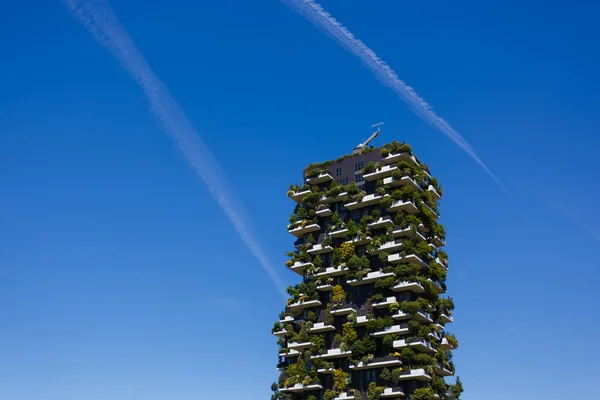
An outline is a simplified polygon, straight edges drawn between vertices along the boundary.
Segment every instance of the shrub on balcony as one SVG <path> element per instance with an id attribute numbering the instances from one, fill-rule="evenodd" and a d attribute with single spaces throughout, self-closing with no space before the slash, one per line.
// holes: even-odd
<path id="1" fill-rule="evenodd" d="M 344 303 L 346 297 L 346 293 L 344 291 L 343 287 L 340 285 L 335 285 L 332 289 L 332 299 L 331 299 L 333 307 L 338 307 Z"/>
<path id="2" fill-rule="evenodd" d="M 358 337 L 356 331 L 353 326 L 350 322 L 347 322 L 343 324 L 343 326 L 342 332 L 343 332 L 344 341 L 351 345 L 356 341 Z"/>
<path id="3" fill-rule="evenodd" d="M 431 387 L 426 387 L 422 388 L 419 388 L 414 391 L 411 398 L 413 400 L 436 400 L 435 393 Z"/>
<path id="4" fill-rule="evenodd" d="M 446 332 L 445 337 L 447 340 L 449 345 L 455 348 L 458 347 L 458 341 L 454 335 L 447 333 Z"/>
<path id="5" fill-rule="evenodd" d="M 376 303 L 384 301 L 385 298 L 384 297 L 382 294 L 379 293 L 374 295 L 370 299 L 372 303 Z"/>
<path id="6" fill-rule="evenodd" d="M 319 176 L 319 175 L 325 171 L 321 168 L 320 168 L 313 164 L 311 164 L 306 167 L 305 171 L 305 176 L 308 178 L 315 178 Z"/>
<path id="7" fill-rule="evenodd" d="M 400 378 L 402 374 L 403 369 L 402 367 L 398 367 L 398 368 L 393 369 L 391 373 L 392 378 L 392 382 L 396 385 L 400 382 Z"/>
<path id="8" fill-rule="evenodd" d="M 388 277 L 386 278 L 377 280 L 374 285 L 374 289 L 385 291 L 390 289 L 395 286 L 398 282 L 398 279 L 395 277 Z"/>
<path id="9" fill-rule="evenodd" d="M 330 389 L 328 389 L 324 392 L 323 396 L 323 400 L 333 400 L 337 395 L 337 394 L 334 390 Z"/>
<path id="10" fill-rule="evenodd" d="M 392 375 L 389 369 L 388 368 L 384 368 L 381 372 L 380 377 L 385 383 L 388 387 L 392 379 Z"/>
<path id="11" fill-rule="evenodd" d="M 277 332 L 283 330 L 283 324 L 282 326 L 281 322 L 278 321 L 274 323 L 274 327 L 272 328 L 272 332 Z"/>
<path id="12" fill-rule="evenodd" d="M 398 311 L 400 308 L 400 306 L 398 302 L 394 302 L 390 304 L 389 309 L 390 313 L 394 313 Z"/>
<path id="13" fill-rule="evenodd" d="M 325 321 L 327 325 L 332 325 L 334 322 L 334 316 L 335 315 L 331 314 L 331 304 L 328 304 L 326 308 L 326 316 Z"/>
<path id="14" fill-rule="evenodd" d="M 346 192 L 351 196 L 358 194 L 361 191 L 353 181 L 346 186 Z"/>
<path id="15" fill-rule="evenodd" d="M 370 162 L 363 168 L 362 174 L 364 175 L 375 172 L 376 171 L 381 168 L 381 164 L 377 162 L 372 162 L 374 161 Z"/>
<path id="16" fill-rule="evenodd" d="M 368 388 L 367 400 L 376 400 L 380 399 L 384 391 L 384 388 L 382 387 L 377 386 L 375 382 L 370 382 Z"/>
<path id="17" fill-rule="evenodd" d="M 438 301 L 441 308 L 449 314 L 455 307 L 454 301 L 453 301 L 452 297 L 448 297 L 444 298 L 440 297 Z"/>
<path id="18" fill-rule="evenodd" d="M 377 345 L 374 339 L 370 335 L 365 335 L 364 337 L 355 341 L 352 347 L 352 357 L 355 361 L 359 360 L 363 357 L 371 353 L 375 353 L 377 349 Z"/>
<path id="19" fill-rule="evenodd" d="M 393 199 L 390 197 L 385 197 L 380 201 L 380 205 L 382 209 L 386 210 L 390 208 L 393 202 Z"/>
<path id="20" fill-rule="evenodd" d="M 393 343 L 394 341 L 399 339 L 399 335 L 395 334 L 386 334 L 383 339 L 382 341 L 383 345 L 389 348 L 391 348 L 393 347 Z"/>
<path id="21" fill-rule="evenodd" d="M 345 372 L 341 369 L 335 369 L 333 372 L 333 383 L 334 389 L 341 390 L 345 390 L 348 384 L 348 380 L 349 374 Z"/>
<path id="22" fill-rule="evenodd" d="M 319 334 L 320 335 L 313 335 L 311 338 L 312 345 L 311 347 L 311 351 L 315 354 L 321 354 L 325 346 L 325 338 L 323 335 Z"/>
<path id="23" fill-rule="evenodd" d="M 449 385 L 449 391 L 455 399 L 459 399 L 463 391 L 463 387 L 462 382 L 458 376 L 454 385 Z"/>

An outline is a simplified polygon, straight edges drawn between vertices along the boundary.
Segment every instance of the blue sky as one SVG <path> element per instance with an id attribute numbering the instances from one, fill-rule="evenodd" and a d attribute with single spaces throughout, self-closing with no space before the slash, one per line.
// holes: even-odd
<path id="1" fill-rule="evenodd" d="M 299 183 L 303 165 L 343 155 L 371 133 L 370 124 L 386 121 L 377 145 L 393 139 L 408 141 L 442 183 L 446 195 L 440 204 L 451 264 L 448 287 L 457 305 L 452 330 L 462 342 L 454 361 L 465 386 L 464 400 L 592 398 L 599 351 L 592 339 L 600 326 L 593 315 L 600 302 L 595 294 L 600 276 L 594 250 L 600 245 L 598 195 L 600 103 L 598 6 L 585 2 L 449 2 L 324 1 L 320 3 L 382 58 L 470 142 L 484 161 L 515 196 L 509 199 L 479 166 L 447 138 L 420 119 L 353 56 L 280 2 L 131 1 L 112 2 L 113 9 L 150 65 L 186 113 L 236 189 L 265 252 L 286 285 L 298 282 L 283 264 L 294 239 L 284 231 L 293 203 L 285 196 L 289 183 Z M 269 331 L 283 306 L 282 297 L 170 138 L 150 114 L 144 93 L 119 64 L 76 22 L 61 2 L 6 3 L 0 17 L 0 262 L 0 398 L 15 400 L 79 400 L 230 399 L 242 393 L 245 400 L 266 399 L 276 375 L 276 341 Z"/>

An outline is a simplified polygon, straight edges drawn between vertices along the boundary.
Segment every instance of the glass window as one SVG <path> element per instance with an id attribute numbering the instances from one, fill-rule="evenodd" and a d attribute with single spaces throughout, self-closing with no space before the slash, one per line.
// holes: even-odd
<path id="1" fill-rule="evenodd" d="M 362 173 L 359 173 L 355 175 L 355 181 L 356 183 L 361 182 L 363 181 L 363 177 Z"/>
<path id="2" fill-rule="evenodd" d="M 360 161 L 355 163 L 355 171 L 361 171 L 364 167 L 364 161 Z"/>
<path id="3" fill-rule="evenodd" d="M 339 167 L 337 168 L 336 169 L 336 177 L 338 177 L 342 175 L 342 169 L 343 168 Z"/>

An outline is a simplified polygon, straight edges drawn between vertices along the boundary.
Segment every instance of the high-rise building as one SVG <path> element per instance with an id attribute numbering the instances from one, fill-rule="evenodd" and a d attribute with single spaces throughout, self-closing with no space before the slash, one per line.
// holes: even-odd
<path id="1" fill-rule="evenodd" d="M 445 230 L 439 222 L 438 202 L 442 194 L 442 189 L 427 167 L 414 156 L 409 145 L 395 141 L 379 148 L 364 148 L 332 161 L 308 165 L 304 171 L 304 185 L 291 185 L 288 195 L 296 204 L 286 229 L 295 237 L 294 250 L 288 253 L 287 267 L 301 277 L 301 283 L 288 288 L 289 299 L 272 332 L 278 338 L 280 380 L 272 385 L 274 400 L 336 400 L 409 399 L 414 400 L 457 399 L 462 391 L 460 379 L 451 384 L 443 378 L 455 375 L 451 351 L 458 346 L 456 338 L 447 331 L 446 325 L 453 321 L 452 312 L 454 305 L 451 298 L 443 296 L 446 292 L 447 255 L 442 248 L 445 244 Z"/>

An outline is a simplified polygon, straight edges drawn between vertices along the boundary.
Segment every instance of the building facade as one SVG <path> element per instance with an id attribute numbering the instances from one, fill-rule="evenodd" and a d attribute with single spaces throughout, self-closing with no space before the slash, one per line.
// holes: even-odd
<path id="1" fill-rule="evenodd" d="M 442 248 L 445 244 L 445 230 L 439 222 L 438 202 L 442 194 L 441 187 L 425 165 L 414 156 L 409 145 L 395 141 L 380 148 L 369 148 L 359 154 L 347 155 L 333 161 L 309 165 L 304 172 L 304 184 L 291 186 L 288 195 L 296 204 L 287 229 L 295 237 L 294 250 L 288 253 L 287 267 L 302 279 L 298 284 L 288 288 L 289 299 L 272 332 L 278 339 L 280 377 L 272 387 L 274 400 L 344 400 L 402 399 L 417 400 L 458 399 L 463 389 L 459 379 L 450 385 L 444 378 L 455 375 L 451 352 L 459 344 L 445 326 L 452 321 L 453 300 L 446 296 L 447 255 Z"/>

